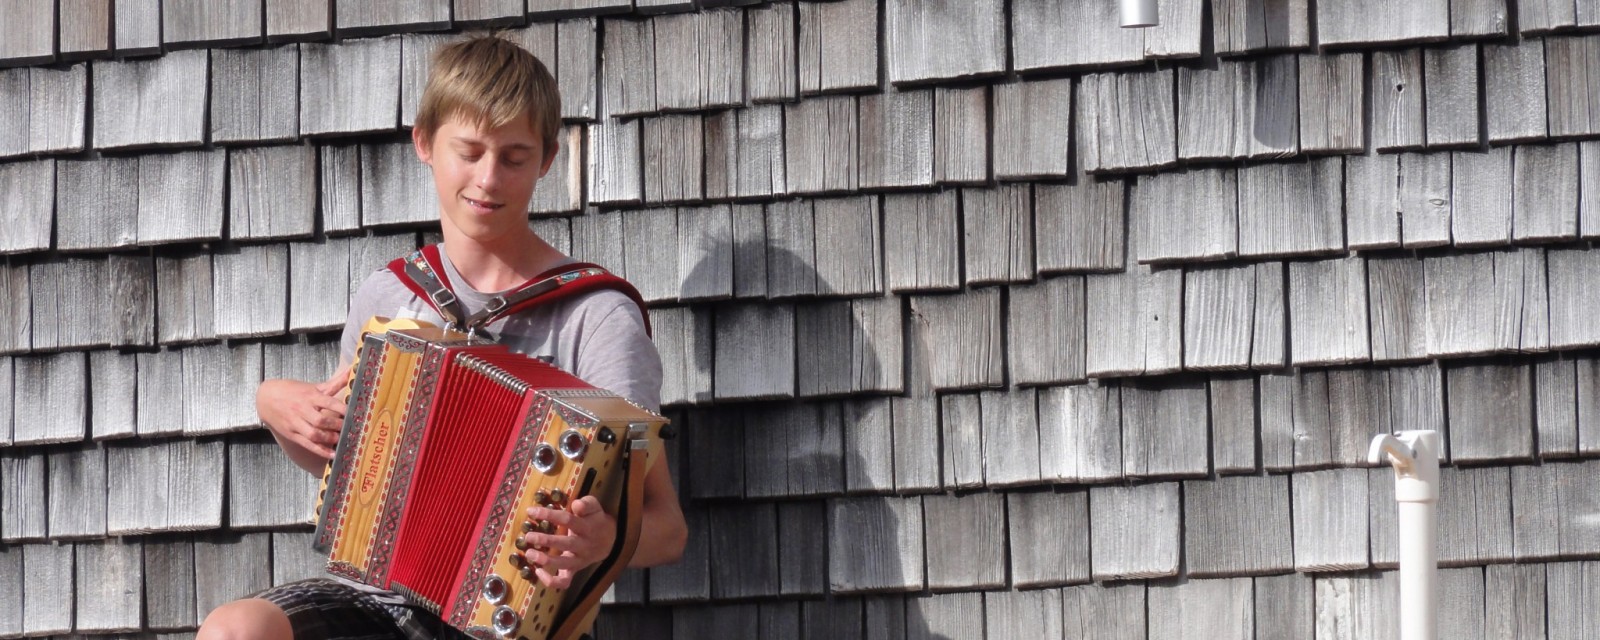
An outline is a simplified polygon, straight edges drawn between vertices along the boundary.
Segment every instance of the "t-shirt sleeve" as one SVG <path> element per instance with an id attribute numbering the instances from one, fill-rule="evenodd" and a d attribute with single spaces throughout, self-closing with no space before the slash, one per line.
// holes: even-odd
<path id="1" fill-rule="evenodd" d="M 605 302 L 594 310 L 600 319 L 580 337 L 573 373 L 590 384 L 616 393 L 654 411 L 659 411 L 662 376 L 662 363 L 657 349 L 645 331 L 640 309 L 626 296 L 618 294 L 599 297 Z"/>
<path id="2" fill-rule="evenodd" d="M 391 301 L 390 308 L 383 308 L 384 299 L 393 298 L 389 294 L 394 287 L 404 287 L 385 267 L 370 274 L 360 285 L 350 301 L 349 310 L 342 334 L 340 354 L 340 366 L 353 360 L 357 340 L 363 326 L 373 316 L 393 314 L 395 310 Z"/>

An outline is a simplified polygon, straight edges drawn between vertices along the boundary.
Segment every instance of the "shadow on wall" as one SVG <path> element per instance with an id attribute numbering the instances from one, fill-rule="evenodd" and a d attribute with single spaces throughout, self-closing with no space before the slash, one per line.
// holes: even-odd
<path id="1" fill-rule="evenodd" d="M 913 640 L 943 640 L 947 637 L 930 628 L 916 596 L 926 591 L 921 553 L 905 554 L 901 539 L 912 538 L 920 551 L 921 522 L 901 522 L 899 511 L 920 519 L 920 498 L 893 496 L 888 399 L 880 398 L 776 400 L 719 405 L 689 412 L 676 464 L 683 480 L 679 490 L 687 513 L 709 509 L 732 517 L 698 517 L 707 527 L 731 525 L 752 530 L 692 532 L 685 563 L 706 562 L 715 604 L 615 608 L 602 615 L 597 640 L 717 638 L 885 638 Z M 731 272 L 735 292 L 768 291 L 767 282 L 779 293 L 809 289 L 802 283 L 815 282 L 816 291 L 832 291 L 812 263 L 789 251 L 755 242 L 715 242 L 685 278 L 686 283 Z M 904 362 L 878 363 L 872 349 L 857 350 L 861 362 L 825 363 L 858 371 L 877 372 L 879 366 L 904 367 Z M 849 327 L 829 326 L 830 341 L 867 335 L 852 314 Z M 882 412 L 870 428 L 861 417 L 869 403 Z M 711 353 L 710 344 L 685 346 L 688 353 Z M 815 301 L 796 299 L 797 316 Z M 765 261 L 734 260 L 735 256 L 765 255 Z M 859 453 L 866 449 L 884 460 L 869 462 Z M 704 559 L 691 558 L 697 543 L 704 545 Z M 707 377 L 715 373 L 697 362 L 697 375 Z M 858 441 L 864 437 L 882 443 L 877 448 Z M 847 490 L 877 495 L 842 497 Z M 729 304 L 765 304 L 758 298 Z M 714 330 L 698 339 L 712 341 Z M 751 534 L 777 539 L 751 540 Z"/>

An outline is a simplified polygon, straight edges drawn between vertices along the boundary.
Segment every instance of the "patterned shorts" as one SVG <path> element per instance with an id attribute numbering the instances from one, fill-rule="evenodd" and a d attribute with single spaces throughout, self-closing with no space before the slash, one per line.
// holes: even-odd
<path id="1" fill-rule="evenodd" d="M 287 614 L 296 640 L 454 640 L 468 637 L 430 613 L 410 607 L 383 603 L 372 596 L 350 586 L 328 579 L 314 578 L 273 587 L 255 596 L 274 603 Z"/>

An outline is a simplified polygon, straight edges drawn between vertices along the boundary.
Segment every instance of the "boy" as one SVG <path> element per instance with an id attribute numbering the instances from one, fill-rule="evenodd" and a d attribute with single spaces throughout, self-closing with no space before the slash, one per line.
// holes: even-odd
<path id="1" fill-rule="evenodd" d="M 438 196 L 443 237 L 437 277 L 451 287 L 465 316 L 480 312 L 493 297 L 551 269 L 575 262 L 532 233 L 525 214 L 536 182 L 547 172 L 558 150 L 559 96 L 553 77 L 533 55 L 506 40 L 489 35 L 444 46 L 436 54 L 412 134 L 418 158 L 430 166 Z M 545 357 L 593 385 L 610 390 L 654 410 L 659 407 L 660 358 L 646 333 L 643 312 L 628 296 L 613 290 L 599 290 L 539 305 L 486 324 L 487 333 L 517 351 Z M 198 638 L 464 637 L 428 612 L 405 606 L 395 594 L 330 579 L 316 579 L 281 586 L 216 609 L 205 619 Z M 287 455 L 300 467 L 320 475 L 336 443 L 345 405 L 334 396 L 345 386 L 359 330 L 370 316 L 415 317 L 443 326 L 446 319 L 385 268 L 369 276 L 352 299 L 344 332 L 339 371 L 321 384 L 290 380 L 266 380 L 257 392 L 257 411 Z M 569 512 L 534 509 L 529 516 L 567 526 L 571 533 L 559 537 L 534 532 L 526 556 L 542 583 L 566 588 L 572 574 L 604 558 L 617 534 L 615 521 L 591 496 L 574 502 Z M 644 567 L 677 561 L 688 533 L 664 459 L 646 476 L 641 541 L 629 566 Z M 559 553 L 548 555 L 534 549 L 540 546 Z"/>

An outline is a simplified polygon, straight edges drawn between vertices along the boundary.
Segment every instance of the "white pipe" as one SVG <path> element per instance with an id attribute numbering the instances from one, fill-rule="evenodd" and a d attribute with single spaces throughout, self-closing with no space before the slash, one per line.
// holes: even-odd
<path id="1" fill-rule="evenodd" d="M 1370 446 L 1369 461 L 1376 463 L 1387 460 L 1394 466 L 1399 520 L 1400 602 L 1400 640 L 1437 640 L 1437 595 L 1436 515 L 1439 477 L 1438 456 L 1443 444 L 1437 431 L 1406 431 L 1375 437 Z"/>
<path id="2" fill-rule="evenodd" d="M 1157 7 L 1157 0 L 1120 0 L 1121 12 L 1121 27 L 1126 28 L 1141 28 L 1157 26 L 1159 22 Z"/>

